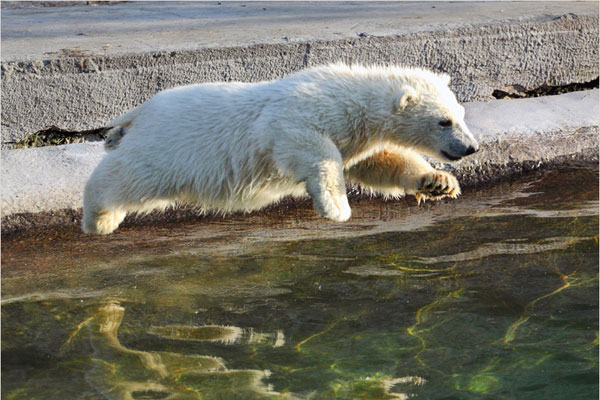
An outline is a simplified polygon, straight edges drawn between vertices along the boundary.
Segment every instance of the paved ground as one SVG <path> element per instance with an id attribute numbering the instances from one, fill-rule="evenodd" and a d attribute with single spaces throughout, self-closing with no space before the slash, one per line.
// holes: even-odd
<path id="1" fill-rule="evenodd" d="M 42 60 L 76 52 L 112 55 L 142 52 L 190 50 L 209 47 L 245 46 L 260 43 L 304 42 L 314 40 L 331 40 L 362 37 L 366 35 L 387 36 L 482 25 L 548 21 L 558 16 L 568 14 L 598 16 L 597 2 L 405 2 L 401 3 L 387 2 L 217 2 L 128 2 L 111 5 L 8 9 L 2 10 L 2 61 Z"/>

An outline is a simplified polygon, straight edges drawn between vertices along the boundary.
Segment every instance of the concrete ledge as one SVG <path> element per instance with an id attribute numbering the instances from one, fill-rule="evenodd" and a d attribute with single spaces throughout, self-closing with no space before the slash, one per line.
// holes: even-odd
<path id="1" fill-rule="evenodd" d="M 453 78 L 452 86 L 461 102 L 489 99 L 493 90 L 516 84 L 530 89 L 546 83 L 554 85 L 588 81 L 598 76 L 598 7 L 596 2 L 525 2 L 314 3 L 203 3 L 139 3 L 134 2 L 94 8 L 81 6 L 30 10 L 2 10 L 2 143 L 13 141 L 51 125 L 70 130 L 84 130 L 104 126 L 110 119 L 143 102 L 162 89 L 184 84 L 212 81 L 247 81 L 270 80 L 310 66 L 337 61 L 423 66 L 450 73 Z"/>
<path id="2" fill-rule="evenodd" d="M 17 213 L 34 213 L 54 211 L 61 209 L 81 209 L 83 188 L 91 173 L 105 155 L 102 142 L 10 150 L 2 150 L 2 191 L 1 195 L 2 217 Z"/>
<path id="3" fill-rule="evenodd" d="M 450 166 L 440 166 L 453 169 L 463 187 L 475 186 L 514 174 L 525 168 L 536 168 L 544 164 L 563 161 L 570 158 L 589 160 L 598 160 L 599 90 L 592 90 L 548 97 L 516 100 L 498 100 L 465 104 L 467 124 L 480 141 L 481 149 L 478 153 Z M 3 232 L 27 226 L 63 223 L 71 224 L 79 219 L 83 190 L 86 180 L 105 154 L 101 143 L 87 143 L 61 146 L 2 151 L 2 192 L 1 197 Z M 352 195 L 357 197 L 357 192 L 353 190 Z M 35 217 L 44 214 L 43 218 Z"/>
<path id="4" fill-rule="evenodd" d="M 480 141 L 483 147 L 481 151 L 452 165 L 458 174 L 467 171 L 472 175 L 464 178 L 474 183 L 485 181 L 476 170 L 482 165 L 496 165 L 517 164 L 530 161 L 545 163 L 566 155 L 583 154 L 588 148 L 598 153 L 598 127 L 600 119 L 600 107 L 599 89 L 580 92 L 575 92 L 562 95 L 515 100 L 498 100 L 465 104 L 467 124 Z"/>

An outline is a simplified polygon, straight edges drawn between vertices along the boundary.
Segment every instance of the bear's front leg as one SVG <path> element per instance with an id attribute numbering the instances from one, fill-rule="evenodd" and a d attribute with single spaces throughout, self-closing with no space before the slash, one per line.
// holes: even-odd
<path id="1" fill-rule="evenodd" d="M 414 150 L 396 146 L 389 146 L 389 149 L 383 150 L 360 162 L 350 167 L 347 172 L 351 180 L 360 184 L 367 189 L 393 197 L 408 194 L 414 194 L 419 202 L 428 199 L 437 200 L 447 197 L 456 198 L 460 193 L 460 187 L 457 180 L 447 172 L 436 170 Z"/>
<path id="2" fill-rule="evenodd" d="M 308 131 L 290 131 L 287 140 L 280 140 L 274 147 L 274 158 L 277 168 L 285 175 L 293 175 L 295 182 L 304 182 L 306 190 L 313 201 L 313 205 L 317 213 L 322 216 L 337 222 L 342 222 L 348 220 L 352 214 L 348 203 L 341 156 L 340 152 L 330 139 L 316 132 Z"/>
<path id="3" fill-rule="evenodd" d="M 342 222 L 348 220 L 351 215 L 351 210 L 348 203 L 343 175 L 341 162 L 334 160 L 322 160 L 312 165 L 312 171 L 306 179 L 306 189 L 308 193 L 313 200 L 313 205 L 317 213 L 322 216 L 337 222 Z"/>

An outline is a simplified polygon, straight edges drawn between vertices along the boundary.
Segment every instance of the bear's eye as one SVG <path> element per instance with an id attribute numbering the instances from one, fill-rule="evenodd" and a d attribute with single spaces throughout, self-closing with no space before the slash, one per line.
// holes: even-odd
<path id="1" fill-rule="evenodd" d="M 452 126 L 452 121 L 449 119 L 444 119 L 439 122 L 439 125 L 442 127 L 448 127 Z"/>

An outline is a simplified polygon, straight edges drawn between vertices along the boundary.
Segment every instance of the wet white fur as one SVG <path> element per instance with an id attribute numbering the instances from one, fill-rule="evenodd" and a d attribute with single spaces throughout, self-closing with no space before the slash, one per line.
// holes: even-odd
<path id="1" fill-rule="evenodd" d="M 416 151 L 443 158 L 441 153 L 452 141 L 475 142 L 463 121 L 464 111 L 448 87 L 449 77 L 414 68 L 331 65 L 307 70 L 277 81 L 254 83 L 212 83 L 184 86 L 163 91 L 110 124 L 125 133 L 92 174 L 85 188 L 83 230 L 88 233 L 111 233 L 129 212 L 146 212 L 179 202 L 198 205 L 202 210 L 234 211 L 258 209 L 287 195 L 312 197 L 316 212 L 335 221 L 345 221 L 352 215 L 346 195 L 345 178 L 388 196 L 401 196 L 407 193 L 417 193 L 424 177 L 436 172 Z M 456 124 L 449 134 L 437 125 L 442 118 L 451 118 Z M 460 192 L 457 185 L 453 197 Z"/>

